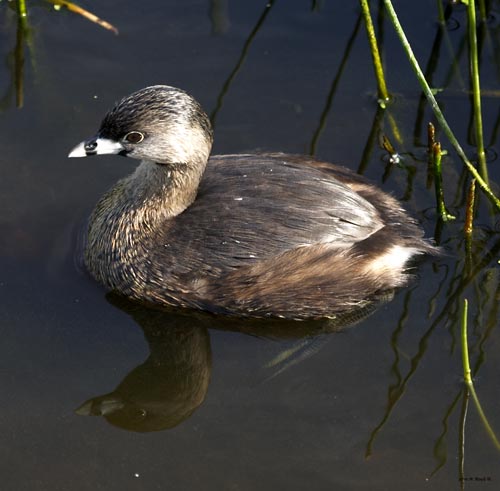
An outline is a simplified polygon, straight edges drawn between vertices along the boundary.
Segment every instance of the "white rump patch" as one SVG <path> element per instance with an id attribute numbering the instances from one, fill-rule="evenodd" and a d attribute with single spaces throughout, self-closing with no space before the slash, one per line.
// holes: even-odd
<path id="1" fill-rule="evenodd" d="M 402 274 L 406 264 L 411 257 L 419 253 L 419 249 L 396 245 L 393 246 L 383 254 L 375 257 L 366 264 L 366 274 L 387 275 L 392 275 L 396 278 Z"/>

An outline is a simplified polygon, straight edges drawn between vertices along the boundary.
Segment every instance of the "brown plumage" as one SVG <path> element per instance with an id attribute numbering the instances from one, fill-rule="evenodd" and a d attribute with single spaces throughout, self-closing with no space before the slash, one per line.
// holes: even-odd
<path id="1" fill-rule="evenodd" d="M 406 265 L 411 256 L 436 250 L 422 238 L 422 231 L 394 199 L 347 169 L 303 156 L 280 154 L 209 156 L 213 134 L 208 118 L 195 100 L 181 90 L 166 86 L 154 86 L 139 91 L 123 99 L 106 116 L 96 137 L 81 143 L 69 155 L 77 157 L 111 152 L 143 160 L 134 173 L 118 182 L 99 202 L 90 219 L 85 261 L 92 275 L 109 288 L 134 299 L 154 304 L 195 308 L 230 315 L 298 319 L 331 317 L 366 304 L 388 291 L 405 284 L 407 280 Z"/>

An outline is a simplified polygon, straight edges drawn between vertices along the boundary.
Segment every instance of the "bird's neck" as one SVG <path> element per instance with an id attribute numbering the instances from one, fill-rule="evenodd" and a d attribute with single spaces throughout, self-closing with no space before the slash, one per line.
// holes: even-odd
<path id="1" fill-rule="evenodd" d="M 195 200 L 199 185 L 205 168 L 204 164 L 193 165 L 189 164 L 158 164 L 147 161 L 142 161 L 133 174 L 121 181 L 117 187 L 121 187 L 124 212 L 136 215 L 136 219 L 141 220 L 140 216 L 150 226 L 154 226 L 155 222 L 174 217 L 183 212 Z"/>
<path id="2" fill-rule="evenodd" d="M 94 277 L 109 287 L 129 295 L 141 287 L 136 278 L 142 278 L 143 266 L 153 245 L 169 220 L 183 212 L 195 199 L 205 165 L 190 166 L 186 165 L 162 165 L 149 162 L 142 162 L 133 174 L 118 182 L 98 203 L 90 219 L 85 257 L 86 265 Z"/>

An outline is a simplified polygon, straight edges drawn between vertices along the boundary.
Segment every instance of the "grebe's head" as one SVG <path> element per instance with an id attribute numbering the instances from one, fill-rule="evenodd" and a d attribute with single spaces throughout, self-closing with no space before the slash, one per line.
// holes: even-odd
<path id="1" fill-rule="evenodd" d="M 209 118 L 195 99 L 180 89 L 163 85 L 158 85 L 142 89 L 122 99 L 104 118 L 97 134 L 93 137 L 80 143 L 70 152 L 69 157 L 82 157 L 107 154 L 116 154 L 154 162 L 160 164 L 205 164 L 209 156 L 213 139 L 213 133 Z"/>

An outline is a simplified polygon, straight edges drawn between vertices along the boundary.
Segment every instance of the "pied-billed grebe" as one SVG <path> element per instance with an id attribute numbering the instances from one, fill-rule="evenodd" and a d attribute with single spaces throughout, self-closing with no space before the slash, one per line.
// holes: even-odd
<path id="1" fill-rule="evenodd" d="M 134 173 L 119 181 L 98 203 L 90 218 L 85 256 L 86 267 L 94 277 L 109 288 L 133 299 L 154 304 L 194 308 L 232 315 L 255 317 L 281 317 L 290 319 L 327 318 L 360 306 L 407 282 L 406 265 L 411 256 L 435 250 L 422 237 L 422 231 L 394 199 L 349 170 L 307 157 L 282 154 L 252 154 L 209 156 L 213 138 L 210 121 L 198 103 L 184 91 L 169 86 L 157 85 L 140 90 L 123 99 L 106 115 L 96 136 L 77 145 L 68 156 L 73 157 L 107 154 L 117 154 L 143 160 Z"/>

